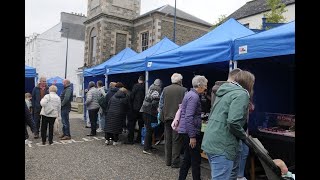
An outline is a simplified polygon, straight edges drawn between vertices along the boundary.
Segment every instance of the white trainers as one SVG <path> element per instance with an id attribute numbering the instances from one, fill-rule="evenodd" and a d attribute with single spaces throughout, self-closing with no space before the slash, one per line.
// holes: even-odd
<path id="1" fill-rule="evenodd" d="M 32 142 L 33 141 L 29 141 L 27 138 L 25 141 L 25 144 L 31 144 Z"/>
<path id="2" fill-rule="evenodd" d="M 114 143 L 112 139 L 108 139 L 110 140 L 106 140 L 105 143 L 107 145 L 112 145 Z"/>
<path id="3" fill-rule="evenodd" d="M 98 132 L 100 132 L 98 133 L 103 132 L 101 128 L 99 128 L 95 131 Z"/>
<path id="4" fill-rule="evenodd" d="M 119 142 L 113 142 L 113 144 L 114 146 L 119 145 L 122 143 L 118 141 Z"/>
<path id="5" fill-rule="evenodd" d="M 237 178 L 237 180 L 247 180 L 246 177 L 240 177 L 242 178 Z"/>
<path id="6" fill-rule="evenodd" d="M 143 153 L 146 154 L 151 155 L 153 153 L 149 150 L 143 150 Z"/>

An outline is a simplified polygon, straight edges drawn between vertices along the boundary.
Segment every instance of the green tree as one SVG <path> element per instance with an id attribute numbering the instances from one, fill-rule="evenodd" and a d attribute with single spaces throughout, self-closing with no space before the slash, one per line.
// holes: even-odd
<path id="1" fill-rule="evenodd" d="M 282 0 L 267 0 L 267 6 L 272 10 L 264 14 L 265 18 L 266 16 L 266 22 L 271 23 L 281 23 L 285 22 L 286 19 L 285 18 L 283 15 L 283 13 L 287 11 L 285 8 L 286 6 L 285 4 L 280 1 Z"/>
<path id="2" fill-rule="evenodd" d="M 217 21 L 211 28 L 211 30 L 217 27 L 226 21 L 226 17 L 227 17 L 224 13 L 222 16 L 221 14 Z"/>

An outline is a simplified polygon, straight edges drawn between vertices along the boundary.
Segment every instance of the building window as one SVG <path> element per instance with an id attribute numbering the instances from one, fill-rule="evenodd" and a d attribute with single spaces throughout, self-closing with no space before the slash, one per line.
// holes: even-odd
<path id="1" fill-rule="evenodd" d="M 97 32 L 95 28 L 94 27 L 91 31 L 90 36 L 90 44 L 89 42 L 90 48 L 90 57 L 91 65 L 95 65 L 96 63 L 96 50 L 97 50 L 96 46 L 97 42 Z"/>
<path id="2" fill-rule="evenodd" d="M 148 39 L 149 35 L 149 32 L 145 32 L 141 34 L 141 36 L 142 42 L 141 40 L 142 47 L 142 51 L 146 50 L 147 48 L 148 50 L 148 43 L 149 39 L 148 41 L 149 37 Z"/>
<path id="3" fill-rule="evenodd" d="M 245 27 L 248 28 L 249 28 L 249 23 L 244 24 Z"/>

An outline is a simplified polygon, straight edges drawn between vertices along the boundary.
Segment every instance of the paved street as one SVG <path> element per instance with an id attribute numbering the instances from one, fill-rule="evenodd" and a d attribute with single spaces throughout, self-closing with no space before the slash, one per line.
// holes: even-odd
<path id="1" fill-rule="evenodd" d="M 178 178 L 179 169 L 173 169 L 165 165 L 163 145 L 156 146 L 158 151 L 151 155 L 142 154 L 142 146 L 137 144 L 131 145 L 106 146 L 104 143 L 104 133 L 98 133 L 97 137 L 89 137 L 85 136 L 90 132 L 90 129 L 86 128 L 83 119 L 83 115 L 71 111 L 70 118 L 72 140 L 63 142 L 58 139 L 56 134 L 54 137 L 54 143 L 51 145 L 41 145 L 41 139 L 34 139 L 31 134 L 29 139 L 33 143 L 29 145 L 25 145 L 25 180 L 51 180 L 61 179 L 65 180 L 96 179 L 103 179 L 126 180 L 130 179 L 141 180 L 148 180 L 152 179 L 163 180 L 173 180 Z M 207 161 L 203 161 L 201 171 L 202 175 L 202 179 L 206 180 L 210 178 Z M 191 179 L 191 168 L 187 179 Z M 122 135 L 119 139 L 123 139 Z"/>

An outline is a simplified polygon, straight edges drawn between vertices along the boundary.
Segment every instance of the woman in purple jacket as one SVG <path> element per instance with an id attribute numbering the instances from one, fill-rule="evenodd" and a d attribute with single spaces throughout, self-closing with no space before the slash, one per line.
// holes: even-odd
<path id="1" fill-rule="evenodd" d="M 182 135 L 183 139 L 183 144 L 184 154 L 181 167 L 180 168 L 179 176 L 179 180 L 185 180 L 187 176 L 190 166 L 192 166 L 192 172 L 193 180 L 200 180 L 200 167 L 201 159 L 200 150 L 201 142 L 200 144 L 201 116 L 201 106 L 200 99 L 199 95 L 203 93 L 207 88 L 207 84 L 208 80 L 203 76 L 195 76 L 192 80 L 193 89 L 192 87 L 189 92 L 185 95 L 181 105 L 181 112 L 178 133 Z"/>

